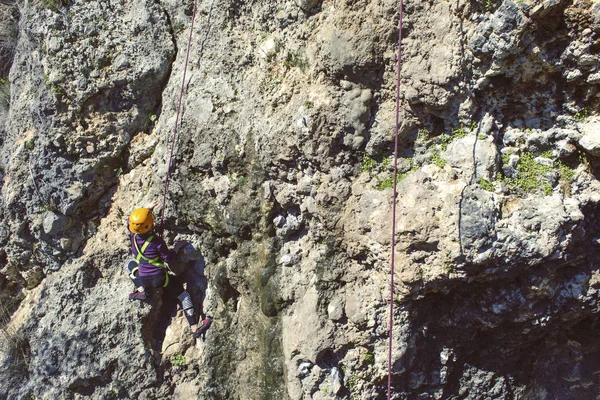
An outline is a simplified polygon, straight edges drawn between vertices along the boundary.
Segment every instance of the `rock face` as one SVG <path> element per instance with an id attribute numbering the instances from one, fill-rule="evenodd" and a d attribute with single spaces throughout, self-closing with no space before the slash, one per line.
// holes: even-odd
<path id="1" fill-rule="evenodd" d="M 26 1 L 18 4 L 18 35 L 8 79 L 10 94 L 1 134 L 0 281 L 1 321 L 0 398 L 192 399 L 384 399 L 387 389 L 393 167 L 398 3 L 391 1 L 197 1 L 110 0 Z M 598 180 L 600 80 L 600 3 L 590 0 L 457 1 L 441 0 L 405 3 L 401 79 L 392 364 L 392 398 L 477 399 L 591 399 L 597 397 L 600 305 L 599 239 L 600 184 Z M 155 295 L 148 304 L 128 302 L 127 295 L 132 287 L 123 268 L 129 253 L 125 219 L 137 204 L 161 199 L 173 142 L 175 147 L 165 208 L 159 203 L 157 218 L 164 212 L 165 240 L 178 252 L 174 270 L 185 281 L 199 312 L 215 317 L 205 341 L 194 341 L 173 302 Z M 192 15 L 195 19 L 177 136 L 173 137 Z"/>

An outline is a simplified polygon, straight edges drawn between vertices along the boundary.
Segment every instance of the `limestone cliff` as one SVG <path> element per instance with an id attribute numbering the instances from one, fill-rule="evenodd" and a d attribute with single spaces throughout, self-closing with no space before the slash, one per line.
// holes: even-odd
<path id="1" fill-rule="evenodd" d="M 6 0 L 0 4 L 5 26 L 0 32 L 0 113 L 1 133 L 0 280 L 2 309 L 0 399 L 384 399 L 387 389 L 393 152 L 395 116 L 398 2 L 389 0 L 198 0 L 197 10 L 191 0 Z M 600 0 L 408 0 L 404 8 L 396 262 L 392 395 L 393 399 L 596 399 L 600 382 L 599 288 L 600 128 Z M 195 21 L 165 210 L 165 239 L 177 252 L 176 272 L 185 279 L 199 311 L 215 317 L 205 342 L 192 340 L 182 315 L 155 297 L 149 304 L 128 301 L 132 285 L 122 269 L 130 254 L 125 219 L 136 205 L 162 197 L 193 14 Z"/>

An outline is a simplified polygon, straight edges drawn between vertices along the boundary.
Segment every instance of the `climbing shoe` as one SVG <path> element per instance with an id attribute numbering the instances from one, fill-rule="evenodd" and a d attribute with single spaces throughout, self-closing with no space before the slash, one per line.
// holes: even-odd
<path id="1" fill-rule="evenodd" d="M 212 323 L 212 319 L 211 317 L 207 317 L 202 321 L 202 325 L 194 332 L 192 334 L 195 339 L 200 338 L 210 327 Z"/>
<path id="2" fill-rule="evenodd" d="M 129 294 L 129 299 L 132 300 L 145 300 L 147 297 L 146 292 L 144 291 L 141 292 L 136 290 L 136 291 L 133 292 Z"/>

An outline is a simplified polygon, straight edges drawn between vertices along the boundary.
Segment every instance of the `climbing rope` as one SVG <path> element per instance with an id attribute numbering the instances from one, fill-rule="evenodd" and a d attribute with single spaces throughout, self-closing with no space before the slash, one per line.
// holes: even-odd
<path id="1" fill-rule="evenodd" d="M 169 160 L 165 177 L 163 201 L 162 206 L 160 230 L 162 235 L 164 228 L 164 222 L 166 203 L 166 198 L 168 189 L 170 173 L 176 141 L 183 97 L 185 90 L 185 86 L 186 76 L 189 58 L 194 25 L 197 6 L 197 0 L 194 0 L 190 30 L 187 44 L 187 48 L 182 81 L 178 103 L 175 123 L 173 131 L 173 136 L 171 144 Z"/>
<path id="2" fill-rule="evenodd" d="M 389 321 L 389 337 L 388 360 L 388 379 L 387 400 L 391 399 L 392 354 L 393 340 L 394 282 L 395 266 L 396 224 L 397 183 L 398 170 L 397 166 L 398 158 L 398 140 L 400 117 L 400 86 L 402 59 L 402 37 L 403 15 L 403 0 L 399 0 L 399 4 L 398 43 L 397 66 L 396 103 L 395 129 L 394 136 L 394 166 L 393 189 L 392 221 L 391 260 L 390 283 L 390 298 Z"/>

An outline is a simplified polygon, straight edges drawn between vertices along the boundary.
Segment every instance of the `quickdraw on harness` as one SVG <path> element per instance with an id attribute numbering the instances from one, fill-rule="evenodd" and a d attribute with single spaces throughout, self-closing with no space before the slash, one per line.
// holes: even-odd
<path id="1" fill-rule="evenodd" d="M 142 259 L 156 267 L 165 269 L 165 282 L 163 287 L 167 287 L 169 282 L 169 276 L 166 265 L 160 256 L 151 259 L 145 256 L 144 252 L 152 241 L 155 236 L 149 236 L 145 241 L 140 250 L 136 239 L 137 235 L 132 235 L 132 241 L 137 252 L 135 262 L 139 265 Z M 139 267 L 135 267 L 130 273 L 130 277 L 135 280 L 135 273 Z"/>

